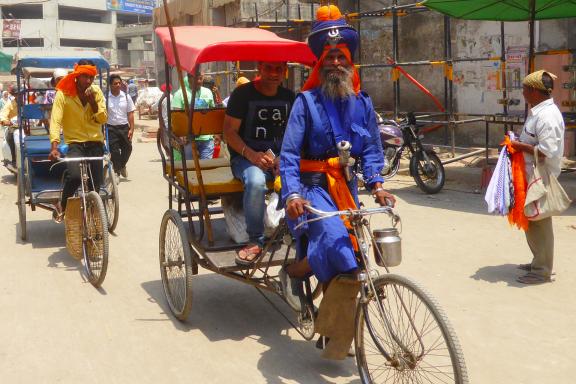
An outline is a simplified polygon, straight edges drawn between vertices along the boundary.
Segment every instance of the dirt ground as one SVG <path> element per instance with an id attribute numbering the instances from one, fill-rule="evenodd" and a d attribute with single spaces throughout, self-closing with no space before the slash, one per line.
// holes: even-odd
<path id="1" fill-rule="evenodd" d="M 120 183 L 120 220 L 115 236 L 110 236 L 110 266 L 101 291 L 84 282 L 81 265 L 70 257 L 65 249 L 64 226 L 53 223 L 47 211 L 28 211 L 29 242 L 19 240 L 15 177 L 0 169 L 0 329 L 0 378 L 5 383 L 360 383 L 354 359 L 338 362 L 323 360 L 312 342 L 307 342 L 252 288 L 202 270 L 193 280 L 193 307 L 189 319 L 182 324 L 171 316 L 164 297 L 158 263 L 158 236 L 161 217 L 167 208 L 167 186 L 163 179 L 155 144 L 137 142 L 128 168 L 130 177 Z M 554 218 L 556 282 L 538 286 L 516 284 L 517 264 L 530 262 L 531 256 L 522 232 L 510 227 L 504 218 L 487 215 L 482 194 L 475 193 L 479 186 L 481 170 L 459 164 L 447 167 L 448 182 L 441 193 L 430 197 L 420 192 L 408 176 L 399 176 L 385 185 L 399 197 L 398 211 L 403 220 L 403 263 L 393 272 L 411 277 L 429 290 L 445 309 L 461 341 L 472 383 L 572 384 L 574 380 L 576 333 L 574 328 L 576 272 L 576 207 L 571 207 L 563 216 Z M 560 177 L 572 197 L 576 197 L 576 173 Z M 287 314 L 287 306 L 270 297 Z M 369 206 L 372 202 L 366 194 L 362 198 Z"/>

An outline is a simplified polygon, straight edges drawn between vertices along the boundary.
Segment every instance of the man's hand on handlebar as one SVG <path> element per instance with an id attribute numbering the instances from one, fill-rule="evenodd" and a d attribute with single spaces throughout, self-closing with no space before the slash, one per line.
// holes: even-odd
<path id="1" fill-rule="evenodd" d="M 60 150 L 59 152 L 58 145 L 59 143 L 55 141 L 51 143 L 51 150 L 49 155 L 48 158 L 53 161 L 60 159 L 61 155 Z"/>
<path id="2" fill-rule="evenodd" d="M 302 198 L 298 198 L 291 200 L 287 203 L 286 208 L 286 214 L 287 212 L 289 218 L 291 219 L 295 219 L 304 214 L 306 205 L 310 204 L 308 201 Z"/>
<path id="3" fill-rule="evenodd" d="M 387 206 L 394 207 L 396 203 L 396 201 L 395 196 L 388 192 L 383 189 L 380 188 L 372 194 L 374 198 L 376 203 L 380 204 L 382 206 Z"/>
<path id="4" fill-rule="evenodd" d="M 61 155 L 61 154 L 57 148 L 56 149 L 52 149 L 50 153 L 48 159 L 54 161 L 60 159 Z"/>

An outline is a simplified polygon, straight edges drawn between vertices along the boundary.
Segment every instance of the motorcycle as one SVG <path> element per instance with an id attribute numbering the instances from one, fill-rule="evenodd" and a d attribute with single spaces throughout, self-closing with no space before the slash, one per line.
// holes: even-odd
<path id="1" fill-rule="evenodd" d="M 400 161 L 403 154 L 408 151 L 410 158 L 409 166 L 410 174 L 414 179 L 419 188 L 424 192 L 428 194 L 434 194 L 439 192 L 443 187 L 445 180 L 445 173 L 444 168 L 439 158 L 433 150 L 426 150 L 421 142 L 422 136 L 419 132 L 415 117 L 413 113 L 408 113 L 406 118 L 398 123 L 393 120 L 384 120 L 378 116 L 378 126 L 383 149 L 385 162 L 381 174 L 385 179 L 389 179 L 396 175 L 400 166 Z"/>

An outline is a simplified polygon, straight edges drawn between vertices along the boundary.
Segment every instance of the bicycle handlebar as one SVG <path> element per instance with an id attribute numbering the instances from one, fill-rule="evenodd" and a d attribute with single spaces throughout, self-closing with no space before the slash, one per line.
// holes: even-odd
<path id="1" fill-rule="evenodd" d="M 353 209 L 336 211 L 323 211 L 306 204 L 304 207 L 311 213 L 312 213 L 319 217 L 306 220 L 296 225 L 295 229 L 297 229 L 308 223 L 321 220 L 327 218 L 337 216 L 345 216 L 349 217 L 354 216 L 363 216 L 361 217 L 382 213 L 386 213 L 391 216 L 392 216 L 395 221 L 399 221 L 400 217 L 394 212 L 393 208 L 389 206 L 385 206 L 374 208 Z"/>
<path id="2" fill-rule="evenodd" d="M 58 158 L 54 164 L 50 167 L 50 172 L 54 166 L 64 163 L 69 162 L 75 162 L 92 161 L 103 160 L 107 157 L 105 156 L 99 156 L 95 157 L 76 157 Z"/>

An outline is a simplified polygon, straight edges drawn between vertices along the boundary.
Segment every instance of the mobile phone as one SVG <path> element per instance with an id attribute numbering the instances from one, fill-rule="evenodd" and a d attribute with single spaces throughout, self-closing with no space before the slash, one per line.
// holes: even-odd
<path id="1" fill-rule="evenodd" d="M 276 157 L 275 153 L 270 149 L 268 149 L 265 153 L 271 157 L 273 159 L 277 158 Z"/>

